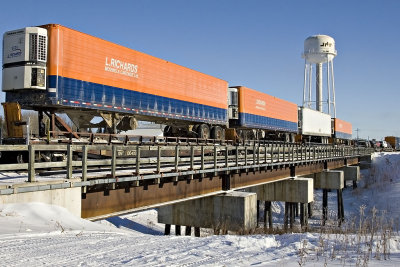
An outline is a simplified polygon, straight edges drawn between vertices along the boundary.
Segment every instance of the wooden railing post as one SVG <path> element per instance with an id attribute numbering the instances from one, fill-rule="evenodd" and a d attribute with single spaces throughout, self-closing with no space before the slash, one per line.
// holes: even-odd
<path id="1" fill-rule="evenodd" d="M 175 172 L 178 173 L 179 171 L 179 147 L 178 143 L 175 147 Z M 173 179 L 174 182 L 177 182 L 178 180 L 178 176 L 175 176 Z"/>
<path id="2" fill-rule="evenodd" d="M 179 160 L 179 145 L 176 145 L 175 148 L 175 172 L 178 172 Z"/>
<path id="3" fill-rule="evenodd" d="M 317 160 L 316 159 L 316 148 L 317 147 L 313 146 L 313 161 Z"/>
<path id="4" fill-rule="evenodd" d="M 117 153 L 117 149 L 116 145 L 112 145 L 112 150 L 111 167 L 111 176 L 112 178 L 116 178 L 116 167 Z"/>
<path id="5" fill-rule="evenodd" d="M 295 146 L 292 142 L 291 147 L 291 161 L 294 162 L 294 148 Z"/>
<path id="6" fill-rule="evenodd" d="M 236 146 L 236 153 L 235 162 L 235 166 L 238 167 L 239 165 L 239 146 Z M 239 173 L 239 171 L 237 168 L 236 173 Z"/>
<path id="7" fill-rule="evenodd" d="M 69 144 L 67 146 L 67 173 L 66 177 L 67 179 L 71 179 L 72 177 L 72 163 L 73 153 L 72 146 L 73 145 Z"/>
<path id="8" fill-rule="evenodd" d="M 277 156 L 277 161 L 279 164 L 280 160 L 280 150 L 281 144 L 279 144 L 277 150 L 278 148 L 277 153 L 278 158 Z"/>
<path id="9" fill-rule="evenodd" d="M 268 163 L 267 162 L 267 146 L 264 141 L 264 164 Z"/>
<path id="10" fill-rule="evenodd" d="M 229 157 L 228 159 L 229 155 L 228 151 L 228 147 L 226 144 L 225 149 L 225 168 L 228 168 L 229 166 Z M 229 172 L 228 169 L 225 173 L 226 174 L 230 173 Z"/>
<path id="11" fill-rule="evenodd" d="M 217 176 L 217 148 L 218 147 L 214 146 L 214 156 L 213 154 L 214 158 L 214 176 Z"/>
<path id="12" fill-rule="evenodd" d="M 87 145 L 83 145 L 82 148 L 82 179 L 85 183 L 87 180 L 87 163 L 88 149 Z M 82 189 L 82 193 L 86 193 L 87 191 L 87 186 L 84 186 Z"/>
<path id="13" fill-rule="evenodd" d="M 157 150 L 157 173 L 159 174 L 161 171 L 161 149 L 160 145 L 158 145 Z"/>
<path id="14" fill-rule="evenodd" d="M 204 145 L 201 145 L 201 170 L 204 170 L 205 166 L 204 153 Z M 201 173 L 201 177 L 203 178 L 205 176 L 204 173 Z"/>
<path id="15" fill-rule="evenodd" d="M 136 176 L 139 176 L 140 174 L 140 147 L 141 146 L 137 145 L 136 150 Z"/>
<path id="16" fill-rule="evenodd" d="M 194 148 L 193 144 L 190 148 L 190 170 L 193 171 L 194 171 Z M 189 177 L 189 179 L 193 179 L 193 175 L 192 173 Z"/>
<path id="17" fill-rule="evenodd" d="M 255 165 L 256 163 L 256 145 L 254 141 L 253 148 L 253 158 L 252 165 Z"/>
<path id="18" fill-rule="evenodd" d="M 28 145 L 29 160 L 28 165 L 28 182 L 36 182 L 35 175 L 35 166 L 34 168 L 35 160 L 35 149 L 34 145 Z"/>
<path id="19" fill-rule="evenodd" d="M 247 161 L 247 156 L 248 150 L 246 145 L 245 148 L 245 165 L 246 167 L 248 162 Z"/>
<path id="20" fill-rule="evenodd" d="M 271 151 L 270 155 L 270 159 L 272 165 L 274 162 L 273 156 L 274 152 L 273 149 L 274 151 L 274 143 L 271 143 L 271 146 L 270 153 Z"/>

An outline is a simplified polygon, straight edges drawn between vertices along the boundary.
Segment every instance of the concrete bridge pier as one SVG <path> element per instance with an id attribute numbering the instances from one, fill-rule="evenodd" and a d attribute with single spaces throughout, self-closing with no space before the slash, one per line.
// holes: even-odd
<path id="1" fill-rule="evenodd" d="M 185 235 L 187 236 L 191 236 L 191 226 L 186 226 L 185 229 Z"/>
<path id="2" fill-rule="evenodd" d="M 285 202 L 285 209 L 284 226 L 286 230 L 290 222 L 290 228 L 294 227 L 296 212 L 296 205 L 298 207 L 298 202 L 303 204 L 300 209 L 300 223 L 302 228 L 306 228 L 308 223 L 308 218 L 305 204 L 307 204 L 313 201 L 313 179 L 305 178 L 290 178 L 290 179 L 264 184 L 247 189 L 248 192 L 253 192 L 257 194 L 257 198 L 265 203 L 264 224 L 265 229 L 268 222 L 269 229 L 273 228 L 272 219 L 271 201 L 281 201 Z"/>
<path id="3" fill-rule="evenodd" d="M 308 216 L 308 218 L 311 218 L 313 215 L 313 211 L 312 213 L 313 207 L 313 202 L 311 202 L 307 204 Z"/>
<path id="4" fill-rule="evenodd" d="M 353 189 L 356 188 L 357 188 L 357 183 L 360 179 L 360 167 L 358 166 L 346 166 L 335 170 L 343 171 L 344 173 L 344 188 L 346 188 L 346 182 L 348 181 L 352 181 L 353 185 Z"/>
<path id="5" fill-rule="evenodd" d="M 175 234 L 178 236 L 182 235 L 181 234 L 181 226 L 179 225 L 175 225 Z"/>
<path id="6" fill-rule="evenodd" d="M 256 207 L 257 197 L 255 193 L 239 192 L 233 191 L 218 195 L 190 200 L 166 206 L 159 207 L 158 214 L 158 223 L 165 223 L 165 234 L 170 234 L 170 225 L 174 225 L 179 226 L 178 231 L 176 227 L 176 233 L 180 233 L 180 225 L 186 226 L 185 234 L 191 235 L 191 227 L 195 227 L 195 236 L 200 236 L 200 227 L 214 229 L 215 234 L 223 233 L 224 235 L 227 231 L 246 232 L 253 230 L 256 226 Z"/>
<path id="7" fill-rule="evenodd" d="M 372 156 L 370 155 L 363 155 L 365 156 L 361 156 L 360 159 L 359 165 L 360 169 L 369 169 L 371 168 L 372 160 Z"/>
<path id="8" fill-rule="evenodd" d="M 268 226 L 271 230 L 273 228 L 272 215 L 272 206 L 271 201 L 264 201 L 264 229 L 266 229 L 267 223 L 268 220 Z"/>
<path id="9" fill-rule="evenodd" d="M 316 173 L 314 176 L 314 189 L 323 189 L 322 209 L 323 207 L 322 214 L 323 212 L 322 224 L 325 225 L 327 219 L 328 209 L 328 192 L 331 190 L 337 190 L 337 201 L 338 211 L 337 213 L 339 225 L 344 221 L 344 207 L 343 203 L 342 190 L 344 187 L 344 172 L 336 170 L 325 170 L 320 173 Z"/>
<path id="10" fill-rule="evenodd" d="M 172 224 L 165 224 L 164 236 L 165 235 L 170 235 L 171 225 Z"/>

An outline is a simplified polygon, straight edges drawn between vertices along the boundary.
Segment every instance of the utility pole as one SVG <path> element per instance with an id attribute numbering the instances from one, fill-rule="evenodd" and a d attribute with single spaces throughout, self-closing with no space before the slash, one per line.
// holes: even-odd
<path id="1" fill-rule="evenodd" d="M 356 129 L 357 135 L 357 141 L 359 138 L 359 133 L 360 129 L 358 128 Z"/>

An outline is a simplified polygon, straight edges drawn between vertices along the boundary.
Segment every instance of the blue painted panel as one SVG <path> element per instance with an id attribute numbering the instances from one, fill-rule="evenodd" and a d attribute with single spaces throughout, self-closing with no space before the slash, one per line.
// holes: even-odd
<path id="1" fill-rule="evenodd" d="M 92 83 L 58 76 L 58 86 L 57 83 L 57 76 L 49 76 L 48 81 L 49 87 L 53 88 L 57 88 L 57 96 L 56 101 L 60 101 L 60 104 L 71 106 L 82 106 L 88 108 L 107 110 L 115 110 L 118 108 L 126 108 L 134 110 L 130 113 L 164 117 L 194 121 L 202 121 L 210 123 L 223 125 L 227 124 L 227 110 L 215 107 L 164 97 L 129 90 L 105 85 Z M 98 104 L 103 105 L 100 107 L 94 107 L 93 104 Z M 90 103 L 93 105 L 89 106 L 82 103 Z M 126 110 L 123 112 L 131 112 Z M 105 105 L 111 107 L 104 107 Z"/>
<path id="2" fill-rule="evenodd" d="M 351 139 L 352 137 L 352 135 L 350 134 L 341 132 L 335 131 L 335 137 L 341 139 Z"/>
<path id="3" fill-rule="evenodd" d="M 264 129 L 281 131 L 297 133 L 297 123 L 273 118 L 256 115 L 245 113 L 239 113 L 239 122 L 240 126 L 244 127 L 253 128 L 257 128 Z"/>

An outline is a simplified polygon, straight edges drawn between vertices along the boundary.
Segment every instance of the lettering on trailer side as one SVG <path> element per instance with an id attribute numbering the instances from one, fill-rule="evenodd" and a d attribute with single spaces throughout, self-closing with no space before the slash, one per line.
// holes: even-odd
<path id="1" fill-rule="evenodd" d="M 255 108 L 261 110 L 265 111 L 266 109 L 266 102 L 262 100 L 258 99 L 256 99 L 256 104 Z"/>
<path id="2" fill-rule="evenodd" d="M 105 71 L 111 72 L 131 77 L 136 78 L 138 78 L 138 65 L 131 63 L 126 62 L 119 59 L 105 57 Z"/>

